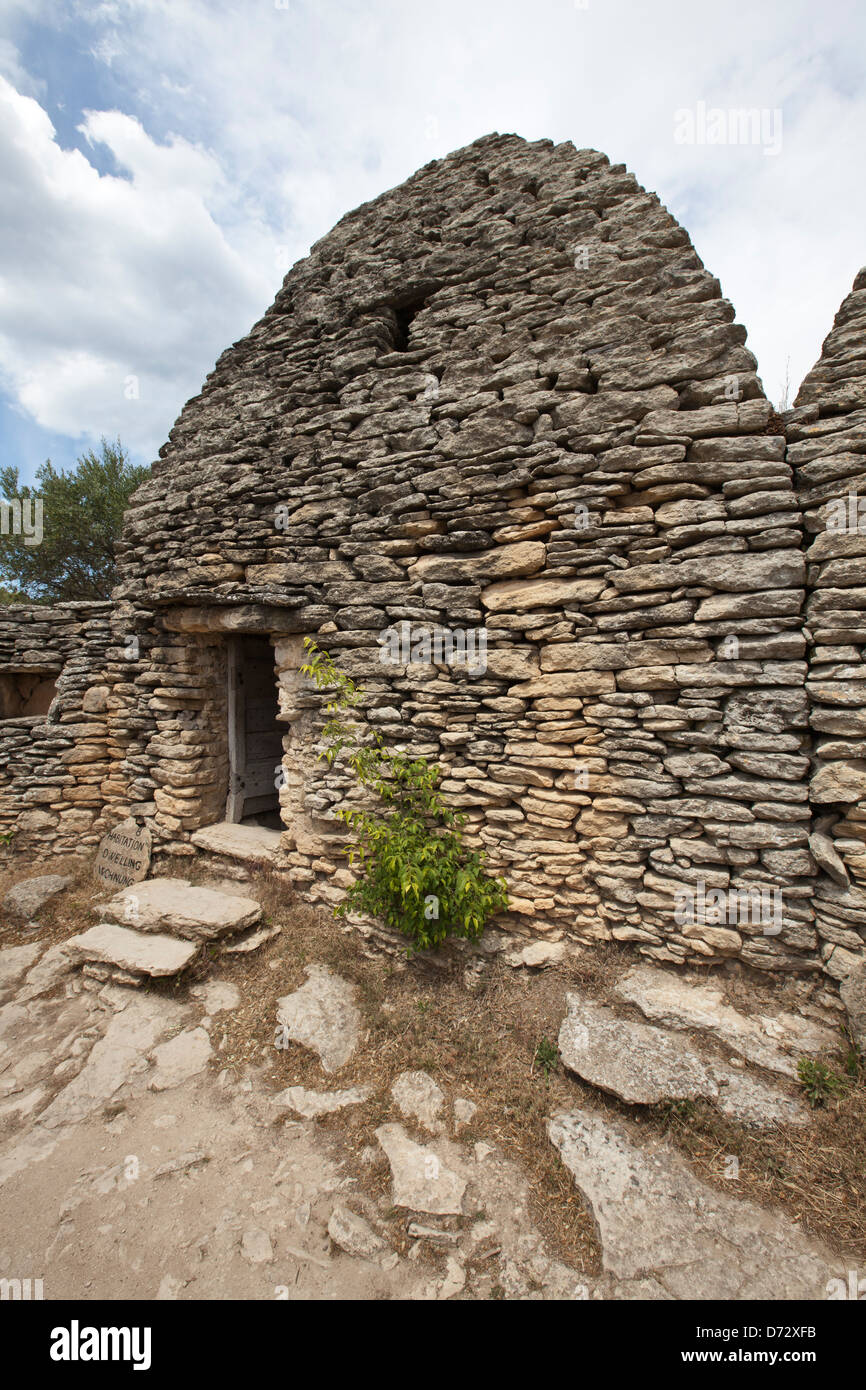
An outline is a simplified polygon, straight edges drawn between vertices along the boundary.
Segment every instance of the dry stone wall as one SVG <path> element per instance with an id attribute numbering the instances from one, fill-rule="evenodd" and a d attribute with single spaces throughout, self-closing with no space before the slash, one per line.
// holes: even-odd
<path id="1" fill-rule="evenodd" d="M 862 956 L 866 922 L 866 667 L 862 658 L 866 639 L 866 270 L 861 270 L 824 344 L 821 358 L 803 382 L 793 409 L 786 417 L 789 459 L 794 468 L 805 521 L 809 591 L 804 625 L 809 661 L 807 688 L 814 742 L 814 763 L 809 792 L 815 816 L 811 849 L 824 870 L 816 882 L 814 906 L 826 969 L 839 980 L 847 979 Z"/>
<path id="2" fill-rule="evenodd" d="M 298 673 L 308 632 L 366 689 L 365 719 L 388 739 L 442 764 L 446 796 L 467 814 L 470 838 L 510 882 L 510 924 L 541 935 L 626 940 L 656 960 L 706 962 L 735 958 L 767 970 L 826 970 L 840 980 L 863 955 L 861 729 L 857 543 L 823 553 L 824 508 L 857 474 L 866 447 L 857 336 L 863 290 L 855 288 L 794 410 L 781 420 L 765 397 L 732 307 L 675 220 L 623 167 L 571 145 L 493 135 L 421 170 L 402 186 L 351 213 L 293 269 L 262 321 L 219 359 L 201 394 L 186 406 L 127 516 L 106 679 L 111 688 L 106 815 L 147 823 L 158 851 L 190 854 L 193 829 L 223 815 L 226 775 L 225 644 L 239 632 L 271 636 L 284 726 L 283 843 L 296 883 L 315 899 L 338 901 L 348 881 L 334 809 L 350 791 L 345 774 L 316 760 L 322 701 Z"/>
<path id="3" fill-rule="evenodd" d="M 72 851 L 94 845 L 105 828 L 105 785 L 110 763 L 107 728 L 109 694 L 105 671 L 110 640 L 111 603 L 83 602 L 50 607 L 15 605 L 0 610 L 0 675 L 19 677 L 29 672 L 57 678 L 56 692 L 46 713 L 0 719 L 0 835 L 13 834 L 14 849 L 29 852 L 45 846 Z"/>

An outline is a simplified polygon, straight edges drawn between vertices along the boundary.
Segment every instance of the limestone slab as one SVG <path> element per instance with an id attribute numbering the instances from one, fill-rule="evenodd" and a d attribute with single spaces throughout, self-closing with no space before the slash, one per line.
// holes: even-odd
<path id="1" fill-rule="evenodd" d="M 22 881 L 14 885 L 7 893 L 3 900 L 2 910 L 14 918 L 21 920 L 28 920 L 37 916 L 40 910 L 54 897 L 65 889 L 72 881 L 72 877 L 59 875 L 40 875 Z"/>
<path id="2" fill-rule="evenodd" d="M 360 1036 L 361 1015 L 355 1003 L 356 987 L 321 965 L 315 964 L 306 968 L 307 982 L 299 990 L 277 1001 L 277 1022 L 287 1038 L 317 1052 L 324 1070 L 330 1074 L 338 1070 L 354 1055 Z"/>
<path id="3" fill-rule="evenodd" d="M 165 877 L 151 879 L 123 890 L 97 910 L 108 919 L 144 932 L 170 932 L 189 940 L 208 940 L 249 927 L 259 921 L 262 915 L 261 906 L 252 899 L 193 884 L 185 879 Z"/>
<path id="4" fill-rule="evenodd" d="M 558 1045 L 563 1064 L 588 1082 L 614 1094 L 628 1103 L 652 1104 L 669 1099 L 714 1098 L 718 1093 L 718 1088 L 709 1069 L 683 1039 L 660 1028 L 620 1018 L 610 1010 L 570 993 L 567 997 L 568 1013 L 560 1029 Z"/>
<path id="5" fill-rule="evenodd" d="M 209 1037 L 203 1026 L 181 1032 L 155 1048 L 152 1055 L 157 1068 L 149 1083 L 149 1089 L 156 1091 L 167 1090 L 186 1081 L 203 1070 L 213 1053 Z"/>
<path id="6" fill-rule="evenodd" d="M 101 923 L 66 941 L 65 949 L 73 960 L 97 961 L 117 966 L 121 969 L 154 977 L 174 976 L 187 967 L 198 954 L 199 947 L 194 943 L 157 933 L 146 934 L 112 923 Z"/>
<path id="7" fill-rule="evenodd" d="M 263 827 L 221 822 L 196 830 L 190 838 L 196 847 L 214 854 L 249 863 L 274 863 L 279 857 L 281 832 Z"/>
<path id="8" fill-rule="evenodd" d="M 444 1163 L 433 1149 L 414 1143 L 400 1124 L 385 1124 L 376 1129 L 376 1136 L 389 1161 L 392 1177 L 392 1198 L 394 1205 L 435 1215 L 458 1215 L 462 1213 L 462 1204 L 467 1182 Z"/>
<path id="9" fill-rule="evenodd" d="M 333 1243 L 346 1253 L 356 1258 L 371 1260 L 387 1252 L 389 1247 L 386 1241 L 375 1232 L 369 1222 L 342 1203 L 338 1203 L 333 1209 L 328 1221 L 328 1233 Z"/>
<path id="10" fill-rule="evenodd" d="M 441 1132 L 444 1128 L 443 1114 L 445 1106 L 445 1095 L 435 1081 L 424 1071 L 406 1071 L 396 1078 L 391 1089 L 392 1097 L 403 1115 L 408 1118 L 414 1119 L 431 1133 Z"/>
<path id="11" fill-rule="evenodd" d="M 805 1236 L 796 1224 L 757 1205 L 717 1190 L 697 1178 L 683 1159 L 665 1141 L 637 1133 L 625 1121 L 580 1110 L 558 1114 L 548 1123 L 548 1134 L 587 1203 L 601 1238 L 604 1270 L 620 1280 L 635 1280 L 651 1273 L 673 1299 L 763 1300 L 826 1299 L 827 1282 L 839 1272 L 826 1248 Z"/>
<path id="12" fill-rule="evenodd" d="M 833 1031 L 811 1020 L 784 1011 L 776 1015 L 747 1015 L 727 1004 L 721 989 L 668 971 L 649 966 L 638 966 L 628 972 L 617 984 L 616 991 L 621 998 L 635 1004 L 646 1017 L 678 1029 L 695 1028 L 707 1031 L 756 1064 L 792 1077 L 796 1075 L 797 1061 L 803 1052 L 816 1053 L 835 1046 L 837 1041 Z"/>

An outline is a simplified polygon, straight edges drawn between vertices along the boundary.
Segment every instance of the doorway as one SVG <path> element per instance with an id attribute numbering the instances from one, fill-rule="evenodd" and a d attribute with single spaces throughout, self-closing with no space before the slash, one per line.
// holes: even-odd
<path id="1" fill-rule="evenodd" d="M 225 818 L 232 823 L 256 824 L 273 829 L 281 828 L 279 809 L 279 785 L 283 751 L 283 732 L 278 722 L 278 698 L 273 647 L 267 637 L 237 636 L 228 641 L 228 709 L 229 787 Z"/>

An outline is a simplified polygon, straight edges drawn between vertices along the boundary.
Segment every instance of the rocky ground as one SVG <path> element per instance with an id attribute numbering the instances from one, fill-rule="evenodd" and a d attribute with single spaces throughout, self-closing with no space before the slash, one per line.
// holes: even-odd
<path id="1" fill-rule="evenodd" d="M 641 964 L 627 952 L 510 939 L 492 931 L 471 947 L 455 942 L 437 958 L 407 960 L 395 944 L 305 909 L 270 875 L 203 860 L 169 883 L 165 871 L 109 901 L 81 863 L 6 872 L 0 959 L 0 1277 L 43 1279 L 45 1298 L 534 1299 L 826 1298 L 828 1283 L 866 1259 L 862 1081 L 844 1048 L 840 1014 L 807 982 L 770 983 L 735 972 L 694 975 Z M 801 1057 L 824 1061 L 845 1083 L 820 1111 L 808 1106 L 796 1072 Z"/>

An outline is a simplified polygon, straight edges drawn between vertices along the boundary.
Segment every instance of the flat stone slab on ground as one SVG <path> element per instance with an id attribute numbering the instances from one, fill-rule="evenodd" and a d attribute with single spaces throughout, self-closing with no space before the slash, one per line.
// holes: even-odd
<path id="1" fill-rule="evenodd" d="M 722 1112 L 748 1126 L 766 1128 L 779 1124 L 803 1125 L 809 1122 L 810 1114 L 805 1104 L 797 1098 L 786 1095 L 782 1091 L 745 1071 L 712 1063 L 711 1071 L 720 1089 L 715 1103 Z"/>
<path id="2" fill-rule="evenodd" d="M 203 1070 L 212 1055 L 213 1051 L 207 1031 L 201 1026 L 182 1032 L 154 1048 L 152 1056 L 157 1068 L 149 1083 L 149 1089 L 156 1091 L 166 1090 L 182 1083 Z"/>
<path id="3" fill-rule="evenodd" d="M 810 1118 L 802 1102 L 766 1082 L 709 1056 L 703 1057 L 681 1035 L 653 1025 L 621 1018 L 611 1009 L 572 993 L 567 995 L 568 1013 L 559 1033 L 559 1050 L 564 1065 L 590 1083 L 631 1104 L 654 1104 L 664 1100 L 708 1099 L 724 1113 L 747 1125 L 765 1128 L 781 1123 L 802 1125 Z"/>
<path id="4" fill-rule="evenodd" d="M 31 967 L 39 956 L 41 948 L 38 944 L 34 943 L 14 947 L 10 947 L 0 950 L 0 989 L 8 989 L 13 987 Z"/>
<path id="5" fill-rule="evenodd" d="M 390 1248 L 385 1240 L 377 1234 L 368 1221 L 343 1204 L 337 1203 L 330 1216 L 327 1227 L 330 1238 L 344 1252 L 354 1257 L 368 1260 L 375 1259 L 386 1253 Z"/>
<path id="6" fill-rule="evenodd" d="M 372 1088 L 365 1086 L 329 1092 L 309 1090 L 300 1086 L 294 1086 L 286 1089 L 273 1098 L 272 1105 L 279 1110 L 289 1110 L 306 1118 L 311 1119 L 326 1114 L 334 1113 L 348 1106 L 364 1103 L 369 1099 Z"/>
<path id="7" fill-rule="evenodd" d="M 389 1161 L 392 1177 L 392 1199 L 394 1205 L 435 1215 L 458 1215 L 462 1213 L 462 1200 L 467 1185 L 465 1179 L 445 1165 L 434 1150 L 415 1143 L 406 1133 L 401 1125 L 392 1123 L 381 1126 L 374 1132 Z"/>
<path id="8" fill-rule="evenodd" d="M 240 992 L 235 984 L 226 981 L 216 980 L 209 980 L 202 984 L 195 986 L 191 991 L 192 996 L 202 1000 L 207 1014 L 211 1015 L 227 1011 L 232 1011 L 239 1007 L 241 1000 Z"/>
<path id="9" fill-rule="evenodd" d="M 716 1098 L 718 1088 L 709 1069 L 684 1040 L 662 1029 L 620 1018 L 611 1010 L 570 992 L 567 996 L 568 1013 L 560 1028 L 558 1047 L 564 1065 L 584 1079 L 630 1103 L 651 1104 L 670 1099 Z"/>
<path id="10" fill-rule="evenodd" d="M 338 1070 L 354 1055 L 360 1036 L 361 1015 L 355 1003 L 356 987 L 321 965 L 306 966 L 307 982 L 298 990 L 277 1000 L 277 1021 L 287 1038 L 317 1052 L 324 1070 L 330 1074 Z"/>
<path id="11" fill-rule="evenodd" d="M 155 931 L 170 932 L 190 940 L 208 940 L 254 925 L 262 916 L 261 906 L 251 899 L 196 885 L 184 879 L 166 877 L 151 879 L 123 890 L 96 910 L 109 919 L 144 932 Z"/>
<path id="12" fill-rule="evenodd" d="M 795 1223 L 745 1200 L 724 1194 L 702 1181 L 664 1140 L 637 1133 L 623 1120 L 578 1110 L 553 1116 L 547 1132 L 587 1202 L 602 1241 L 604 1270 L 619 1281 L 641 1281 L 646 1298 L 645 1278 L 649 1275 L 665 1291 L 657 1297 L 718 1300 L 825 1300 L 828 1280 L 844 1276 L 823 1246 L 804 1235 Z M 615 1296 L 630 1296 L 626 1285 Z"/>
<path id="13" fill-rule="evenodd" d="M 132 995 L 125 1008 L 112 1017 L 103 1036 L 94 1045 L 82 1070 L 54 1099 L 40 1117 L 40 1125 L 52 1129 L 77 1122 L 105 1104 L 133 1077 L 147 1070 L 146 1056 L 164 1034 L 177 1024 L 184 1014 L 183 1006 L 157 995 Z"/>
<path id="14" fill-rule="evenodd" d="M 144 934 L 113 923 L 101 923 L 66 941 L 64 946 L 71 959 L 103 962 L 131 972 L 155 977 L 174 976 L 187 967 L 198 954 L 199 947 L 194 943 L 157 933 Z"/>
<path id="15" fill-rule="evenodd" d="M 391 1088 L 392 1097 L 403 1115 L 416 1120 L 431 1133 L 441 1132 L 445 1129 L 443 1117 L 446 1098 L 440 1087 L 428 1074 L 422 1071 L 408 1071 L 398 1075 Z"/>
<path id="16" fill-rule="evenodd" d="M 775 1015 L 747 1015 L 725 1003 L 722 989 L 655 967 L 640 965 L 629 971 L 615 987 L 619 997 L 636 1005 L 646 1017 L 678 1029 L 696 1028 L 710 1033 L 752 1062 L 791 1077 L 796 1076 L 798 1058 L 805 1052 L 815 1053 L 837 1047 L 838 1039 L 832 1030 L 813 1021 L 788 1012 Z"/>
<path id="17" fill-rule="evenodd" d="M 224 822 L 201 828 L 192 834 L 192 842 L 196 847 L 211 853 L 250 863 L 274 863 L 279 859 L 281 832 L 263 827 L 248 826 Z"/>
<path id="18" fill-rule="evenodd" d="M 2 910 L 14 918 L 24 921 L 35 917 L 42 908 L 54 897 L 72 883 L 72 877 L 57 875 L 42 875 L 21 881 L 9 890 L 3 900 Z"/>

